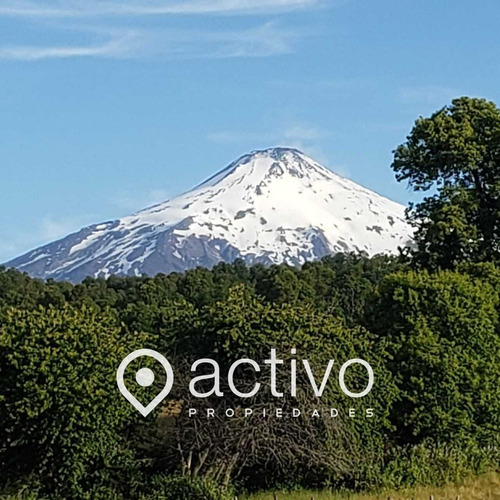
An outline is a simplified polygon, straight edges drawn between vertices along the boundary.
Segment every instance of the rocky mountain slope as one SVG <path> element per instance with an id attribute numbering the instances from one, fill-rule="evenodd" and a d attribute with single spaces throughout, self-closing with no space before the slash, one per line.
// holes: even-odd
<path id="1" fill-rule="evenodd" d="M 396 253 L 399 246 L 405 246 L 410 241 L 411 229 L 404 220 L 404 207 L 332 172 L 296 149 L 274 148 L 244 155 L 226 168 L 185 194 L 120 219 L 89 226 L 64 238 L 29 252 L 7 263 L 36 277 L 62 279 L 78 282 L 88 276 L 133 275 L 152 275 L 161 272 L 181 271 L 198 266 L 210 267 L 221 261 L 230 262 L 240 257 L 248 263 L 286 263 L 296 265 L 336 252 Z"/>

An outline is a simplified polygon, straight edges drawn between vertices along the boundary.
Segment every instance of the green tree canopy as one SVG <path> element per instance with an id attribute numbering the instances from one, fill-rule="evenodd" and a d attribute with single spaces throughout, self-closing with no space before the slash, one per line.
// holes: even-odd
<path id="1" fill-rule="evenodd" d="M 50 308 L 31 311 L 8 308 L 0 324 L 0 453 L 1 483 L 8 480 L 29 483 L 33 477 L 43 479 L 43 493 L 53 498 L 110 498 L 108 488 L 120 472 L 125 475 L 132 460 L 125 430 L 136 418 L 133 410 L 116 389 L 115 372 L 123 357 L 135 347 L 135 341 L 123 334 L 116 319 L 110 314 L 98 314 L 88 308 L 76 309 L 66 306 L 60 309 Z"/>
<path id="2" fill-rule="evenodd" d="M 490 267 L 491 276 L 484 280 L 449 270 L 431 274 L 424 271 L 401 272 L 387 277 L 381 289 L 381 299 L 377 316 L 373 318 L 373 330 L 388 337 L 392 360 L 389 364 L 400 390 L 400 403 L 393 417 L 401 442 L 418 443 L 425 439 L 451 443 L 475 439 L 479 443 L 492 445 L 498 438 L 500 407 L 500 371 L 499 367 L 500 345 L 498 314 L 498 274 Z M 476 268 L 473 274 L 480 275 L 481 269 Z"/>
<path id="3" fill-rule="evenodd" d="M 416 228 L 417 260 L 430 267 L 451 268 L 461 261 L 499 260 L 500 256 L 500 111 L 494 103 L 483 99 L 462 97 L 427 118 L 422 117 L 417 120 L 406 142 L 395 149 L 392 167 L 399 181 L 406 180 L 415 191 L 430 191 L 434 193 L 418 204 L 410 206 L 409 218 Z"/>

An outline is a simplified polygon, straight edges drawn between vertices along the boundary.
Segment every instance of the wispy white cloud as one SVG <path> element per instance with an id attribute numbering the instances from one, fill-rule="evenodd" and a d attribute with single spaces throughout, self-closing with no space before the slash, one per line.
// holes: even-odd
<path id="1" fill-rule="evenodd" d="M 159 57 L 169 59 L 205 59 L 255 57 L 266 57 L 290 53 L 295 42 L 301 35 L 285 29 L 273 22 L 251 28 L 231 31 L 175 30 L 164 31 L 139 29 L 135 30 L 106 29 L 96 30 L 85 30 L 93 33 L 93 38 L 101 40 L 105 35 L 106 41 L 89 41 L 88 45 L 24 46 L 8 46 L 0 47 L 0 59 L 9 60 L 35 61 L 45 59 L 53 59 L 87 57 L 93 57 L 123 59 L 128 58 Z"/>
<path id="2" fill-rule="evenodd" d="M 49 59 L 94 56 L 101 56 L 109 54 L 109 48 L 106 44 L 102 46 L 86 47 L 54 46 L 55 47 L 18 46 L 6 47 L 0 48 L 0 59 L 16 60 L 33 61 L 43 59 Z"/>
<path id="3" fill-rule="evenodd" d="M 444 86 L 434 85 L 424 85 L 420 86 L 410 86 L 404 87 L 399 90 L 399 100 L 404 104 L 413 105 L 443 106 L 447 104 L 455 97 L 460 94 L 457 89 Z"/>
<path id="4" fill-rule="evenodd" d="M 0 47 L 0 59 L 9 60 L 32 61 L 47 59 L 56 59 L 86 57 L 123 57 L 130 52 L 134 44 L 135 35 L 132 32 L 124 33 L 118 34 L 110 34 L 107 41 L 100 43 L 90 43 L 87 45 L 72 46 L 68 45 L 46 46 L 8 46 Z"/>
<path id="5" fill-rule="evenodd" d="M 262 132 L 244 131 L 220 131 L 209 133 L 206 138 L 211 142 L 216 143 L 236 144 L 241 143 L 263 143 L 263 145 L 280 145 L 294 147 L 308 143 L 322 140 L 331 137 L 331 133 L 308 124 L 296 123 L 292 123 L 280 129 L 271 130 Z"/>
<path id="6" fill-rule="evenodd" d="M 81 227 L 81 219 L 80 217 L 73 219 L 65 218 L 65 219 L 50 217 L 44 217 L 42 220 L 39 232 L 37 236 L 42 240 L 47 241 L 55 240 L 67 235 L 68 234 L 77 230 Z"/>
<path id="7" fill-rule="evenodd" d="M 8 17 L 37 23 L 40 32 L 49 35 L 54 34 L 58 40 L 68 34 L 84 34 L 85 42 L 76 44 L 64 43 L 46 44 L 47 36 L 43 37 L 45 43 L 25 45 L 4 43 L 0 48 L 0 59 L 30 61 L 54 59 L 92 57 L 109 58 L 138 58 L 154 56 L 172 59 L 266 57 L 291 53 L 295 40 L 304 37 L 306 33 L 288 29 L 277 23 L 268 21 L 256 26 L 237 29 L 223 28 L 208 24 L 205 30 L 187 28 L 183 30 L 172 28 L 171 24 L 161 27 L 156 21 L 159 16 L 175 18 L 181 16 L 199 16 L 212 17 L 226 15 L 267 15 L 314 8 L 326 5 L 325 0 L 112 0 L 0 0 L 0 17 Z M 154 25 L 147 26 L 147 22 L 138 19 L 149 15 L 155 21 Z"/>
<path id="8" fill-rule="evenodd" d="M 95 221 L 97 215 L 87 214 L 83 214 L 79 216 L 69 217 L 56 217 L 52 215 L 47 215 L 42 217 L 41 221 L 32 227 L 30 231 L 15 232 L 9 236 L 9 242 L 0 243 L 0 264 L 4 263 L 17 256 L 31 249 L 66 236 Z"/>
<path id="9" fill-rule="evenodd" d="M 246 149 L 257 149 L 277 146 L 297 148 L 329 168 L 341 175 L 349 176 L 349 171 L 346 166 L 332 165 L 328 156 L 324 148 L 326 141 L 332 140 L 333 136 L 332 132 L 307 123 L 291 122 L 280 128 L 272 130 L 255 132 L 255 131 L 232 130 L 212 132 L 207 135 L 207 140 L 212 143 L 240 145 Z"/>
<path id="10" fill-rule="evenodd" d="M 330 134 L 313 126 L 306 125 L 302 124 L 297 124 L 291 126 L 287 128 L 283 131 L 283 135 L 284 139 L 294 141 L 313 141 L 323 139 L 329 136 Z"/>
<path id="11" fill-rule="evenodd" d="M 323 130 L 313 126 L 301 124 L 297 124 L 286 128 L 283 130 L 282 135 L 283 139 L 280 140 L 288 146 L 295 148 L 305 152 L 325 166 L 330 167 L 330 162 L 328 156 L 325 152 L 323 146 L 322 141 L 333 136 L 330 132 Z"/>
<path id="12" fill-rule="evenodd" d="M 235 130 L 227 131 L 218 131 L 207 133 L 207 139 L 209 142 L 221 144 L 227 144 L 256 143 L 266 143 L 272 141 L 272 134 L 255 132 L 233 131 Z"/>
<path id="13" fill-rule="evenodd" d="M 96 16 L 105 16 L 184 15 L 233 15 L 268 14 L 315 7 L 323 4 L 323 0 L 186 0 L 182 1 L 162 0 L 139 1 L 135 0 L 70 0 L 46 1 L 40 0 L 36 2 L 25 0 L 1 0 L 0 5 L 0 15 L 20 17 L 42 17 L 46 18 Z"/>
<path id="14" fill-rule="evenodd" d="M 154 189 L 144 193 L 123 193 L 111 200 L 111 203 L 120 210 L 133 211 L 141 210 L 145 208 L 167 200 L 169 199 L 170 194 L 166 191 L 162 189 Z"/>
<path id="15" fill-rule="evenodd" d="M 154 41 L 155 51 L 160 55 L 166 55 L 172 58 L 224 58 L 247 57 L 266 57 L 291 53 L 294 41 L 301 37 L 300 33 L 288 30 L 275 23 L 267 23 L 253 28 L 230 31 L 203 31 L 199 30 L 179 31 L 174 31 L 169 34 L 149 34 L 150 41 Z"/>

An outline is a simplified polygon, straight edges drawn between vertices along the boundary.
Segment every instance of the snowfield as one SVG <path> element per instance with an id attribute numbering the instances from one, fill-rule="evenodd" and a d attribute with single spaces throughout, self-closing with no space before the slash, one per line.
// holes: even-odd
<path id="1" fill-rule="evenodd" d="M 404 219 L 404 207 L 330 171 L 299 151 L 286 148 L 274 148 L 247 154 L 189 192 L 118 220 L 94 225 L 30 252 L 7 263 L 36 277 L 78 282 L 88 276 L 105 277 L 112 275 L 151 275 L 184 270 L 198 266 L 210 267 L 221 261 L 230 262 L 240 257 L 250 264 L 259 262 L 264 264 L 285 263 L 296 265 L 333 253 L 355 251 L 372 255 L 380 253 L 392 254 L 411 241 L 411 229 Z"/>

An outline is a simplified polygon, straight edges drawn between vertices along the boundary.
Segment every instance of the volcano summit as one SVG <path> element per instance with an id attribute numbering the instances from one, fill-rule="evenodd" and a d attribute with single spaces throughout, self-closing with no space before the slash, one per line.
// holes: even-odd
<path id="1" fill-rule="evenodd" d="M 398 248 L 407 245 L 411 238 L 411 229 L 404 219 L 404 207 L 330 171 L 298 150 L 285 148 L 273 148 L 248 153 L 187 193 L 117 220 L 89 226 L 64 238 L 29 252 L 7 263 L 7 267 L 14 267 L 35 277 L 79 282 L 87 276 L 104 277 L 112 275 L 151 275 L 185 270 L 199 266 L 210 267 L 221 261 L 228 262 L 241 258 L 248 263 L 300 265 L 306 261 L 339 252 L 396 253 Z"/>

